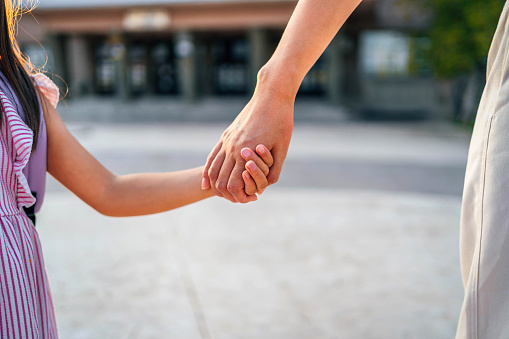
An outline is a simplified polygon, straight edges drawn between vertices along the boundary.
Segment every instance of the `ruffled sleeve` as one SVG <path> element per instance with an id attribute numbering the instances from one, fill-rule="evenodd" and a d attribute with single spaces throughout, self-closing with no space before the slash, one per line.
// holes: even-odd
<path id="1" fill-rule="evenodd" d="M 22 120 L 16 111 L 13 105 L 4 93 L 0 90 L 0 101 L 5 119 L 2 128 L 2 134 L 11 140 L 10 145 L 11 158 L 13 162 L 13 167 L 17 180 L 17 191 L 16 195 L 18 208 L 27 207 L 33 205 L 36 200 L 31 193 L 27 180 L 23 172 L 23 170 L 27 164 L 31 154 L 33 139 L 33 133 Z"/>
<path id="2" fill-rule="evenodd" d="M 45 75 L 41 73 L 39 73 L 32 76 L 34 83 L 39 89 L 41 93 L 42 93 L 52 106 L 56 108 L 59 100 L 59 89 L 54 82 Z"/>
<path id="3" fill-rule="evenodd" d="M 35 197 L 32 195 L 27 178 L 25 169 L 32 155 L 33 139 L 33 133 L 30 128 L 26 125 L 10 98 L 0 89 L 0 102 L 1 108 L 4 114 L 0 126 L 0 132 L 5 142 L 5 151 L 9 154 L 5 154 L 12 162 L 13 174 L 16 178 L 16 191 L 15 193 L 17 206 L 20 211 L 24 207 L 32 206 L 36 201 Z M 59 92 L 58 88 L 49 78 L 42 74 L 37 74 L 32 76 L 34 84 L 38 89 L 39 93 L 44 96 L 53 107 L 56 107 L 59 100 Z M 41 116 L 41 123 L 42 132 L 39 136 L 39 144 L 38 151 L 40 151 L 41 144 L 41 135 L 44 135 L 44 116 Z M 43 192 L 38 192 L 42 199 Z"/>

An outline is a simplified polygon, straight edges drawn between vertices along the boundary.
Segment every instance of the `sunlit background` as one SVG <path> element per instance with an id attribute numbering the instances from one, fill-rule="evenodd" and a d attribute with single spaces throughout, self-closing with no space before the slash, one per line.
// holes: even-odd
<path id="1" fill-rule="evenodd" d="M 256 203 L 241 207 L 216 198 L 158 216 L 122 219 L 106 218 L 93 211 L 51 178 L 38 223 L 52 286 L 61 338 L 453 338 L 463 295 L 459 269 L 458 246 L 459 213 L 469 137 L 484 84 L 487 52 L 504 0 L 364 0 L 305 78 L 300 89 L 295 109 L 296 126 L 289 155 L 279 183 L 268 190 Z M 257 72 L 274 51 L 297 2 L 284 0 L 217 1 L 203 0 L 41 0 L 33 10 L 21 18 L 17 38 L 23 52 L 60 86 L 63 98 L 58 110 L 72 132 L 93 154 L 115 173 L 170 171 L 202 165 L 223 131 L 247 102 L 255 86 Z"/>

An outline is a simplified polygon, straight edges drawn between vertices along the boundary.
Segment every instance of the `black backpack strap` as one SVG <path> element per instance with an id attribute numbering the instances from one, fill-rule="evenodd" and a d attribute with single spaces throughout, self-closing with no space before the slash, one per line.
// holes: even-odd
<path id="1" fill-rule="evenodd" d="M 36 223 L 35 206 L 35 202 L 33 205 L 28 207 L 24 207 L 24 210 L 27 216 L 32 222 L 34 225 L 35 227 Z M 37 193 L 35 192 L 31 192 L 33 196 L 37 199 Z"/>

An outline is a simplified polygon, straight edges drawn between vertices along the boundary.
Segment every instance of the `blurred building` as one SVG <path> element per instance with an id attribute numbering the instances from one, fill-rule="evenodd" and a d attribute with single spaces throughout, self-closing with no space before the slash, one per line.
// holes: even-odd
<path id="1" fill-rule="evenodd" d="M 34 63 L 62 77 L 69 87 L 71 96 L 92 95 L 116 96 L 125 99 L 138 96 L 153 95 L 179 96 L 186 100 L 193 100 L 204 96 L 247 95 L 253 90 L 258 69 L 266 62 L 275 48 L 297 2 L 292 0 L 41 0 L 40 4 L 28 15 L 22 16 L 18 37 L 21 46 Z M 300 89 L 300 94 L 328 98 L 331 102 L 357 105 L 365 109 L 430 108 L 433 85 L 425 57 L 428 41 L 422 34 L 429 25 L 429 17 L 418 12 L 404 0 L 364 0 L 307 76 Z"/>

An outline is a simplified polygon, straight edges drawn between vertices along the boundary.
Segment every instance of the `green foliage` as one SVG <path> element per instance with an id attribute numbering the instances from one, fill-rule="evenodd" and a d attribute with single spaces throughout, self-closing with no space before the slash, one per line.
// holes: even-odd
<path id="1" fill-rule="evenodd" d="M 433 74 L 433 67 L 430 61 L 431 59 L 430 53 L 431 49 L 431 42 L 429 38 L 420 36 L 413 36 L 410 41 L 409 76 L 421 76 L 419 77 L 427 76 Z"/>
<path id="2" fill-rule="evenodd" d="M 447 78 L 471 71 L 474 67 L 485 60 L 504 4 L 503 0 L 426 0 L 434 14 L 434 18 L 430 33 L 431 45 L 430 57 L 437 76 Z"/>

